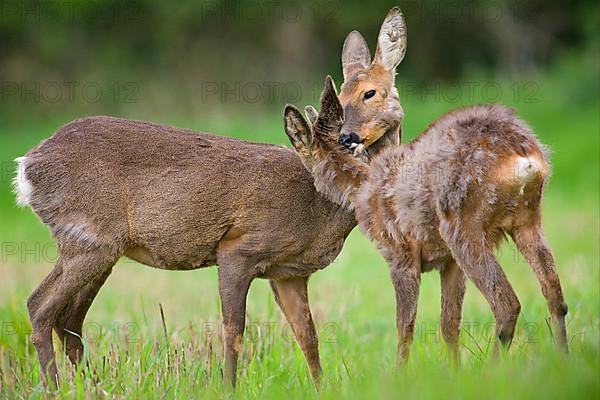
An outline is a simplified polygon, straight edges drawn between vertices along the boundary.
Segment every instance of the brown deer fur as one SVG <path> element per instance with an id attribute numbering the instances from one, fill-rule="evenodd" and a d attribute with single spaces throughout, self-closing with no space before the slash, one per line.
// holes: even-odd
<path id="1" fill-rule="evenodd" d="M 547 300 L 558 345 L 567 350 L 565 318 L 567 312 L 553 256 L 545 240 L 541 225 L 541 200 L 549 169 L 547 154 L 529 128 L 511 110 L 499 105 L 476 106 L 454 111 L 443 116 L 412 142 L 382 151 L 367 164 L 337 143 L 344 122 L 343 108 L 338 99 L 332 80 L 328 77 L 321 102 L 321 112 L 312 126 L 307 123 L 297 109 L 289 105 L 285 112 L 286 132 L 315 179 L 315 187 L 332 201 L 355 211 L 360 229 L 376 242 L 383 256 L 389 264 L 396 294 L 399 362 L 407 358 L 413 334 L 421 272 L 440 270 L 442 281 L 442 332 L 452 354 L 456 359 L 466 275 L 482 293 L 490 305 L 496 320 L 496 331 L 499 342 L 508 346 L 511 342 L 521 304 L 492 252 L 506 235 L 510 235 L 535 272 Z"/>
<path id="2" fill-rule="evenodd" d="M 144 122 L 106 117 L 93 117 L 77 120 L 62 127 L 51 137 L 19 159 L 19 169 L 15 182 L 19 203 L 30 206 L 51 231 L 58 245 L 59 259 L 52 271 L 32 294 L 27 303 L 33 330 L 32 337 L 43 370 L 57 380 L 51 333 L 53 328 L 64 343 L 69 359 L 79 361 L 84 350 L 80 337 L 85 314 L 119 258 L 125 256 L 156 268 L 171 270 L 189 270 L 218 264 L 225 342 L 225 377 L 234 384 L 237 359 L 244 329 L 246 294 L 253 278 L 269 278 L 277 301 L 288 320 L 305 355 L 314 379 L 318 380 L 321 371 L 316 333 L 308 304 L 307 280 L 312 273 L 328 265 L 340 251 L 346 237 L 356 224 L 353 213 L 331 202 L 315 191 L 312 178 L 293 151 L 279 146 L 253 143 Z"/>

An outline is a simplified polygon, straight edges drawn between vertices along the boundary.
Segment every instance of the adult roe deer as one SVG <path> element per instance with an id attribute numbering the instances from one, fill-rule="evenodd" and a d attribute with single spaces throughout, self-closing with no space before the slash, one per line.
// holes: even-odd
<path id="1" fill-rule="evenodd" d="M 315 191 L 312 178 L 293 151 L 279 146 L 253 143 L 144 122 L 107 117 L 92 117 L 74 121 L 62 127 L 51 137 L 18 159 L 18 173 L 14 182 L 19 205 L 28 205 L 50 229 L 58 245 L 59 258 L 54 268 L 30 296 L 27 303 L 32 325 L 32 336 L 43 374 L 58 382 L 52 342 L 52 329 L 59 336 L 71 361 L 76 364 L 82 357 L 81 329 L 87 311 L 118 259 L 125 256 L 149 266 L 170 270 L 189 270 L 219 264 L 218 276 L 224 326 L 225 360 L 225 378 L 235 386 L 237 360 L 244 330 L 246 295 L 253 278 L 269 278 L 277 302 L 290 324 L 309 365 L 312 377 L 317 383 L 321 373 L 316 332 L 308 303 L 307 280 L 312 273 L 328 265 L 340 251 L 346 237 L 356 224 L 353 213 L 331 202 Z"/>
<path id="2" fill-rule="evenodd" d="M 441 273 L 442 305 L 442 332 L 452 358 L 458 361 L 458 344 L 466 275 L 482 293 L 490 305 L 496 321 L 496 333 L 500 343 L 510 346 L 521 305 L 492 251 L 509 234 L 535 272 L 547 300 L 558 345 L 568 352 L 565 318 L 567 310 L 553 256 L 545 240 L 541 225 L 541 200 L 549 169 L 546 152 L 527 125 L 510 110 L 499 105 L 469 107 L 446 114 L 410 143 L 386 149 L 366 163 L 346 148 L 349 142 L 339 135 L 344 125 L 344 110 L 339 100 L 332 80 L 329 76 L 322 96 L 320 113 L 310 109 L 307 114 L 319 116 L 310 125 L 294 106 L 286 106 L 284 118 L 286 132 L 306 167 L 313 174 L 316 188 L 334 202 L 355 212 L 361 230 L 374 240 L 390 267 L 396 298 L 399 363 L 407 359 L 413 335 L 421 273 L 436 269 Z"/>

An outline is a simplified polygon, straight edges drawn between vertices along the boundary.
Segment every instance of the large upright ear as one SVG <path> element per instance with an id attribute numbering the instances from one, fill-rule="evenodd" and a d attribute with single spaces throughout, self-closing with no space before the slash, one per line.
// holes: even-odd
<path id="1" fill-rule="evenodd" d="M 333 133 L 337 136 L 339 134 L 339 130 L 343 124 L 343 109 L 338 97 L 334 82 L 330 75 L 326 77 L 324 92 L 322 92 L 321 99 L 321 109 L 317 121 L 318 133 Z"/>
<path id="2" fill-rule="evenodd" d="M 389 71 L 394 71 L 396 67 L 400 64 L 405 55 L 407 46 L 407 34 L 405 21 L 402 13 L 399 7 L 394 7 L 388 13 L 384 20 L 379 32 L 377 48 L 373 62 L 379 64 Z"/>
<path id="3" fill-rule="evenodd" d="M 284 121 L 285 131 L 295 149 L 300 150 L 311 145 L 312 143 L 312 130 L 300 111 L 294 105 L 286 105 L 284 112 Z"/>
<path id="4" fill-rule="evenodd" d="M 358 31 L 352 31 L 347 37 L 344 43 L 342 53 L 342 64 L 344 80 L 348 80 L 348 78 L 358 70 L 365 69 L 371 64 L 371 57 L 369 49 L 365 39 Z"/>

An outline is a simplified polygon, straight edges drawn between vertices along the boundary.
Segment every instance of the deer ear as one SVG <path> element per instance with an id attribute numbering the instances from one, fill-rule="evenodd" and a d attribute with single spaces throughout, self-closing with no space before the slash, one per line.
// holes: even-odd
<path id="1" fill-rule="evenodd" d="M 343 122 L 343 109 L 338 97 L 334 82 L 331 76 L 327 76 L 324 89 L 321 96 L 321 110 L 318 116 L 317 125 L 329 133 L 333 130 L 339 130 Z"/>
<path id="2" fill-rule="evenodd" d="M 308 120 L 311 123 L 309 124 L 314 124 L 316 121 L 318 117 L 318 113 L 315 108 L 309 105 L 307 105 L 304 110 L 305 111 L 305 115 Z"/>
<path id="3" fill-rule="evenodd" d="M 312 144 L 312 132 L 307 122 L 298 109 L 292 105 L 286 105 L 284 112 L 284 121 L 285 131 L 295 149 L 299 150 L 309 146 Z"/>
<path id="4" fill-rule="evenodd" d="M 394 71 L 396 67 L 400 64 L 405 55 L 407 46 L 407 39 L 406 24 L 402 13 L 399 7 L 394 7 L 388 13 L 380 29 L 377 47 L 373 63 L 379 64 L 389 71 Z"/>
<path id="5" fill-rule="evenodd" d="M 352 31 L 347 37 L 344 43 L 342 53 L 342 64 L 344 80 L 348 80 L 350 76 L 359 70 L 368 68 L 371 62 L 371 55 L 366 41 L 362 35 L 357 31 Z"/>

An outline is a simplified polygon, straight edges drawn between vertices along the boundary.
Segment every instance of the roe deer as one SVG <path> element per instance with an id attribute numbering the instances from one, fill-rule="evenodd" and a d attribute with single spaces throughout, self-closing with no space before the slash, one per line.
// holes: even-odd
<path id="1" fill-rule="evenodd" d="M 565 318 L 567 310 L 553 256 L 545 240 L 541 225 L 541 200 L 549 169 L 546 152 L 529 128 L 511 110 L 499 105 L 475 106 L 454 111 L 443 116 L 412 142 L 382 151 L 367 164 L 339 144 L 339 133 L 343 128 L 344 111 L 338 99 L 333 81 L 328 77 L 321 101 L 321 112 L 311 126 L 294 106 L 286 106 L 284 119 L 286 132 L 305 165 L 313 175 L 316 188 L 334 202 L 355 212 L 360 228 L 375 242 L 391 268 L 391 276 L 396 294 L 399 363 L 407 359 L 413 334 L 421 272 L 439 269 L 442 279 L 442 332 L 453 360 L 458 361 L 458 344 L 466 275 L 482 293 L 490 305 L 496 321 L 496 337 L 507 347 L 511 343 L 521 305 L 492 251 L 509 234 L 535 272 L 547 300 L 558 345 L 568 352 Z"/>
<path id="2" fill-rule="evenodd" d="M 312 177 L 303 167 L 293 150 L 274 145 L 252 143 L 150 123 L 102 116 L 79 119 L 60 128 L 54 135 L 18 159 L 18 172 L 14 182 L 19 205 L 28 205 L 50 229 L 58 247 L 59 257 L 55 267 L 31 295 L 27 303 L 32 326 L 32 339 L 37 351 L 43 374 L 58 383 L 52 340 L 52 329 L 59 336 L 71 361 L 76 364 L 82 357 L 81 331 L 86 312 L 120 257 L 125 256 L 152 267 L 170 270 L 190 270 L 217 264 L 224 330 L 225 356 L 225 379 L 235 386 L 237 360 L 244 332 L 246 295 L 253 278 L 269 278 L 277 302 L 288 321 L 305 356 L 313 379 L 317 384 L 321 371 L 316 333 L 308 303 L 307 280 L 312 273 L 327 266 L 339 253 L 346 237 L 356 224 L 354 213 L 331 202 L 315 191 Z"/>

